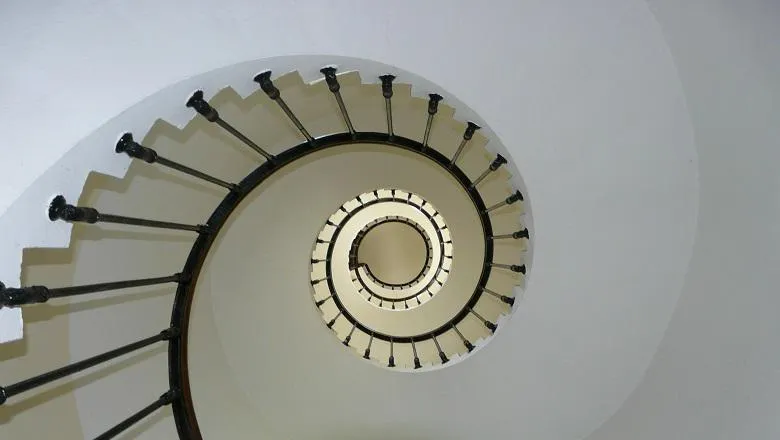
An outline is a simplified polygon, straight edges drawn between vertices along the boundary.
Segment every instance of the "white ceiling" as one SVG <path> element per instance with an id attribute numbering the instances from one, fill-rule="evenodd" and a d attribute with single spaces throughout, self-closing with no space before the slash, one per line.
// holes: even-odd
<path id="1" fill-rule="evenodd" d="M 107 119 L 181 78 L 244 60 L 288 53 L 336 53 L 378 60 L 412 70 L 456 95 L 488 122 L 516 160 L 533 204 L 536 238 L 533 273 L 526 298 L 500 338 L 468 362 L 420 377 L 419 389 L 426 391 L 432 431 L 409 431 L 408 437 L 449 438 L 504 435 L 534 439 L 577 439 L 594 432 L 593 440 L 632 438 L 775 438 L 780 430 L 776 420 L 780 385 L 774 272 L 780 260 L 778 150 L 778 56 L 771 43 L 777 39 L 778 6 L 770 1 L 703 3 L 617 1 L 497 2 L 488 9 L 473 2 L 411 2 L 388 5 L 309 2 L 299 8 L 241 3 L 155 2 L 55 3 L 44 9 L 19 2 L 3 4 L 0 16 L 8 37 L 0 48 L 14 67 L 4 70 L 0 122 L 7 148 L 2 151 L 5 175 L 0 207 L 15 206 L 0 219 L 0 226 L 20 233 L 1 238 L 3 280 L 16 279 L 20 246 L 65 243 L 67 229 L 34 222 L 47 194 L 63 188 L 75 199 L 87 168 L 122 174 L 124 165 L 103 151 L 120 129 L 147 126 L 158 116 L 181 123 L 190 114 L 170 104 L 202 84 L 210 93 L 240 77 L 245 88 L 256 64 L 236 67 L 185 81 L 148 100 L 78 143 Z M 403 420 L 408 394 L 387 395 L 390 419 L 361 418 L 360 434 Z M 294 422 L 299 400 L 317 387 L 267 397 Z M 13 202 L 40 174 L 75 144 L 79 144 L 19 200 Z M 367 367 L 348 378 L 359 383 L 371 383 L 370 376 L 389 373 Z M 360 369 L 350 356 L 342 356 L 325 365 Z M 480 405 L 463 415 L 459 401 L 476 397 Z M 75 326 L 70 337 L 79 342 L 87 330 Z M 81 401 L 82 418 L 90 418 L 89 402 Z M 416 380 L 392 374 L 388 381 Z M 331 58 L 344 65 L 357 61 Z M 346 402 L 357 396 L 337 395 Z M 43 118 L 47 131 L 36 127 Z"/>

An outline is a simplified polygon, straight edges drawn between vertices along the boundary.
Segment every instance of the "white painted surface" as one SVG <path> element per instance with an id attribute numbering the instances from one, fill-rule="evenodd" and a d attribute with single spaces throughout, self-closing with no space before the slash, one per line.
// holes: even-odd
<path id="1" fill-rule="evenodd" d="M 696 245 L 684 290 L 664 339 L 644 379 L 620 410 L 588 439 L 593 440 L 686 440 L 690 439 L 727 440 L 739 439 L 772 440 L 780 438 L 780 331 L 780 299 L 777 274 L 780 263 L 780 133 L 780 26 L 780 4 L 776 1 L 698 1 L 651 0 L 651 7 L 662 25 L 684 85 L 699 147 L 701 195 Z"/>
<path id="2" fill-rule="evenodd" d="M 6 147 L 2 154 L 5 174 L 1 206 L 8 206 L 57 158 L 108 118 L 173 81 L 229 63 L 285 53 L 338 53 L 378 59 L 414 70 L 456 94 L 484 117 L 514 153 L 533 198 L 538 235 L 535 276 L 560 277 L 559 291 L 581 292 L 581 286 L 565 283 L 579 263 L 590 260 L 611 272 L 638 249 L 622 239 L 658 232 L 656 244 L 667 252 L 660 261 L 672 269 L 660 275 L 666 285 L 653 291 L 631 288 L 643 271 L 621 273 L 622 286 L 602 277 L 593 283 L 612 293 L 600 299 L 559 297 L 531 282 L 528 305 L 513 322 L 543 320 L 544 331 L 560 338 L 584 337 L 578 324 L 588 318 L 593 343 L 578 346 L 578 354 L 589 360 L 572 386 L 592 380 L 594 372 L 607 368 L 612 381 L 600 385 L 604 400 L 580 400 L 570 414 L 544 398 L 516 410 L 532 422 L 541 415 L 567 417 L 569 422 L 555 428 L 538 425 L 528 438 L 579 438 L 612 413 L 637 383 L 665 329 L 686 272 L 697 199 L 693 142 L 684 99 L 666 43 L 676 58 L 701 150 L 702 210 L 693 265 L 680 306 L 666 340 L 644 382 L 626 406 L 592 438 L 776 438 L 777 381 L 776 320 L 769 314 L 777 309 L 773 268 L 777 266 L 777 196 L 777 115 L 777 55 L 770 50 L 777 39 L 776 3 L 754 1 L 745 6 L 653 4 L 667 38 L 666 42 L 643 3 L 605 2 L 599 4 L 503 3 L 488 11 L 471 2 L 454 7 L 448 2 L 401 4 L 389 12 L 372 3 L 259 7 L 241 2 L 214 5 L 188 1 L 186 8 L 175 2 L 52 4 L 47 8 L 20 2 L 3 4 L 0 19 L 12 37 L 3 41 L 4 58 L 14 60 L 13 68 L 4 71 L 0 119 Z M 124 164 L 107 154 L 118 130 L 148 125 L 151 116 L 169 116 L 163 101 L 147 102 L 145 109 L 134 109 L 62 162 L 15 203 L 28 217 L 7 214 L 0 219 L 4 232 L 0 268 L 4 280 L 17 280 L 20 246 L 66 244 L 67 227 L 37 220 L 49 194 L 61 188 L 75 198 L 87 166 L 121 175 Z M 623 208 L 643 209 L 593 195 L 628 181 L 667 182 L 670 190 L 659 197 L 664 207 L 628 228 Z M 551 343 L 532 371 L 544 380 L 573 359 L 572 354 Z M 573 322 L 538 313 L 535 301 L 557 301 L 576 310 Z M 671 150 L 694 161 L 681 170 L 660 159 Z M 676 235 L 657 224 L 659 211 L 678 227 Z M 713 269 L 731 266 L 728 279 L 712 279 Z M 553 222 L 552 212 L 566 210 L 570 222 Z M 741 223 L 740 234 L 724 240 L 724 231 Z M 60 104 L 78 102 L 77 111 L 62 111 Z M 490 390 L 496 398 L 510 399 L 514 393 Z M 524 382 L 514 382 L 513 392 L 525 393 Z M 608 148 L 598 142 L 603 134 L 614 143 Z M 170 95 L 186 96 L 187 83 Z M 561 178 L 556 183 L 544 180 L 545 172 Z M 596 237 L 582 242 L 580 231 Z M 740 255 L 726 263 L 720 255 Z M 222 85 L 199 78 L 207 87 Z M 619 327 L 608 318 L 622 317 Z"/>

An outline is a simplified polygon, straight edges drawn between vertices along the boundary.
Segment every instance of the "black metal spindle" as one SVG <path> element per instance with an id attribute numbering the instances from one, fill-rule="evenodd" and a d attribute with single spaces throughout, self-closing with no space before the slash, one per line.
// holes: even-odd
<path id="1" fill-rule="evenodd" d="M 177 337 L 180 333 L 177 328 L 169 328 L 156 335 L 89 358 L 13 384 L 6 387 L 0 387 L 0 406 L 9 398 L 59 379 L 76 373 L 100 364 L 123 355 L 140 349 L 160 341 L 167 340 Z"/>
<path id="2" fill-rule="evenodd" d="M 451 326 L 460 338 L 466 348 L 467 348 L 468 352 L 469 352 L 473 351 L 475 347 L 471 342 L 467 340 L 453 322 L 452 324 L 451 322 Z"/>
<path id="3" fill-rule="evenodd" d="M 342 343 L 344 344 L 342 345 L 348 346 L 351 340 L 352 335 L 355 330 L 357 324 L 353 323 L 352 327 L 349 333 L 346 337 Z"/>
<path id="4" fill-rule="evenodd" d="M 529 232 L 527 228 L 508 234 L 496 235 L 490 237 L 491 240 L 502 239 L 507 239 L 511 238 L 512 239 L 529 238 Z"/>
<path id="5" fill-rule="evenodd" d="M 382 83 L 382 94 L 385 100 L 386 117 L 388 130 L 388 135 L 393 138 L 394 135 L 393 124 L 391 99 L 393 95 L 392 83 L 396 76 L 388 74 L 379 77 Z"/>
<path id="6" fill-rule="evenodd" d="M 487 213 L 504 206 L 513 204 L 524 199 L 520 191 L 516 191 L 516 192 L 508 197 L 504 200 L 493 205 L 485 210 L 484 212 Z"/>
<path id="7" fill-rule="evenodd" d="M 497 328 L 497 325 L 489 321 L 483 317 L 477 312 L 470 307 L 469 306 L 469 311 L 473 314 L 492 332 L 495 332 Z"/>
<path id="8" fill-rule="evenodd" d="M 336 67 L 325 67 L 319 71 L 325 76 L 325 80 L 329 89 L 333 94 L 336 100 L 344 120 L 350 133 L 354 137 L 355 135 L 355 130 L 349 117 L 347 110 L 340 92 L 340 86 L 336 74 Z"/>
<path id="9" fill-rule="evenodd" d="M 448 358 L 441 348 L 441 347 L 437 339 L 435 334 L 431 335 L 437 349 L 439 357 L 440 357 L 442 364 L 446 364 L 449 360 Z"/>
<path id="10" fill-rule="evenodd" d="M 496 171 L 502 165 L 507 163 L 507 159 L 501 155 L 497 154 L 496 158 L 492 161 L 488 168 L 478 177 L 472 182 L 471 187 L 475 187 L 492 172 Z"/>
<path id="11" fill-rule="evenodd" d="M 526 268 L 524 264 L 522 265 L 503 264 L 490 262 L 489 265 L 492 267 L 507 269 L 517 273 L 521 273 L 525 274 L 526 272 Z"/>
<path id="12" fill-rule="evenodd" d="M 224 120 L 220 118 L 218 111 L 205 101 L 203 91 L 198 90 L 188 99 L 186 106 L 193 109 L 203 116 L 210 122 L 214 122 L 235 137 L 264 157 L 268 161 L 273 162 L 276 157 L 267 152 Z"/>
<path id="13" fill-rule="evenodd" d="M 330 299 L 334 298 L 332 294 L 320 300 L 316 301 L 317 308 L 321 306 Z"/>
<path id="14" fill-rule="evenodd" d="M 337 320 L 342 314 L 342 312 L 343 311 L 339 310 L 338 314 L 327 323 L 327 327 L 330 328 L 332 328 Z"/>
<path id="15" fill-rule="evenodd" d="M 95 437 L 95 440 L 107 440 L 112 439 L 132 426 L 145 418 L 159 409 L 170 404 L 175 400 L 180 398 L 181 394 L 177 389 L 171 389 L 161 396 L 154 402 L 140 410 L 118 424 L 97 437 Z"/>
<path id="16" fill-rule="evenodd" d="M 481 287 L 482 291 L 491 295 L 505 303 L 509 304 L 511 306 L 514 304 L 515 300 L 513 297 L 511 297 L 504 295 L 498 293 L 492 290 L 485 287 Z"/>
<path id="17" fill-rule="evenodd" d="M 49 219 L 53 221 L 57 220 L 61 220 L 69 222 L 84 222 L 92 224 L 100 222 L 122 224 L 156 228 L 183 230 L 201 233 L 206 233 L 210 232 L 209 228 L 205 225 L 194 225 L 152 220 L 101 213 L 94 208 L 84 207 L 78 207 L 68 204 L 62 195 L 57 195 L 50 204 L 48 212 Z"/>
<path id="18" fill-rule="evenodd" d="M 459 146 L 455 154 L 452 158 L 450 162 L 450 166 L 453 167 L 464 149 L 466 145 L 472 138 L 474 134 L 477 130 L 481 128 L 480 126 L 468 120 L 467 126 L 464 132 L 463 137 Z"/>
<path id="19" fill-rule="evenodd" d="M 422 367 L 420 360 L 418 356 L 414 339 L 412 339 L 411 342 L 413 351 L 414 359 L 414 369 L 418 369 Z"/>
<path id="20" fill-rule="evenodd" d="M 388 367 L 395 367 L 394 356 L 394 344 L 392 336 L 390 339 L 390 355 L 388 359 Z"/>
<path id="21" fill-rule="evenodd" d="M 239 189 L 238 185 L 224 181 L 197 170 L 178 163 L 161 156 L 154 150 L 135 142 L 131 133 L 125 133 L 120 138 L 116 145 L 115 150 L 118 153 L 125 153 L 132 158 L 139 159 L 151 164 L 156 163 L 200 179 L 223 187 L 231 191 L 238 192 Z"/>
<path id="22" fill-rule="evenodd" d="M 370 337 L 368 345 L 364 352 L 363 358 L 366 359 L 370 359 L 370 351 L 372 343 L 373 343 L 374 335 L 373 333 L 370 333 Z"/>
<path id="23" fill-rule="evenodd" d="M 44 286 L 31 286 L 19 288 L 6 288 L 4 284 L 0 282 L 0 308 L 5 307 L 14 307 L 37 303 L 43 303 L 52 298 L 57 298 L 114 290 L 160 284 L 185 281 L 184 277 L 179 273 L 169 276 L 101 283 L 86 285 L 55 288 L 51 288 Z"/>
<path id="24" fill-rule="evenodd" d="M 319 283 L 330 279 L 330 276 L 328 276 L 321 279 L 313 280 L 311 281 L 312 285 L 315 285 Z"/>
<path id="25" fill-rule="evenodd" d="M 429 94 L 428 113 L 425 131 L 423 141 L 423 149 L 427 148 L 433 121 L 434 117 L 438 111 L 438 104 L 443 98 L 442 96 L 434 93 Z"/>
<path id="26" fill-rule="evenodd" d="M 258 83 L 263 91 L 267 94 L 268 97 L 276 102 L 287 116 L 310 144 L 314 144 L 314 139 L 308 132 L 299 120 L 291 110 L 281 96 L 279 89 L 275 86 L 270 78 L 272 73 L 270 70 L 258 74 L 254 77 L 254 81 Z"/>

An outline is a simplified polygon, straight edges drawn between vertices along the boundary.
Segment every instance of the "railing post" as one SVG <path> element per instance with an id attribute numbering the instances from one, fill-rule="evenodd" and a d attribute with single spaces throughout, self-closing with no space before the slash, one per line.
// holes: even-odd
<path id="1" fill-rule="evenodd" d="M 392 86 L 393 81 L 396 77 L 393 75 L 387 74 L 379 77 L 382 83 L 382 93 L 385 100 L 385 104 L 386 116 L 388 131 L 388 136 L 392 138 L 394 135 L 392 113 L 392 108 L 391 99 L 393 95 L 393 91 Z"/>
<path id="2" fill-rule="evenodd" d="M 363 358 L 366 359 L 370 359 L 370 352 L 372 343 L 374 338 L 374 334 L 372 333 L 370 333 L 370 337 L 368 345 L 364 352 Z"/>
<path id="3" fill-rule="evenodd" d="M 193 225 L 144 219 L 132 217 L 128 217 L 102 213 L 93 208 L 85 207 L 78 207 L 68 204 L 62 195 L 58 195 L 51 201 L 48 212 L 49 219 L 52 221 L 61 220 L 69 222 L 83 222 L 91 224 L 100 222 L 122 224 L 156 228 L 181 230 L 190 231 L 201 233 L 209 233 L 210 231 L 208 227 L 204 225 Z"/>
<path id="4" fill-rule="evenodd" d="M 480 176 L 475 179 L 471 185 L 471 189 L 475 187 L 492 172 L 496 171 L 502 165 L 507 163 L 507 159 L 501 155 L 497 153 L 497 157 L 493 160 L 489 166 Z"/>
<path id="5" fill-rule="evenodd" d="M 490 331 L 494 333 L 497 329 L 497 325 L 489 321 L 480 315 L 480 314 L 473 310 L 473 308 L 469 307 L 469 311 L 477 317 Z"/>
<path id="6" fill-rule="evenodd" d="M 434 117 L 438 111 L 438 104 L 443 98 L 442 96 L 434 93 L 430 94 L 429 93 L 428 112 L 427 121 L 423 141 L 423 150 L 427 148 L 430 134 Z"/>
<path id="7" fill-rule="evenodd" d="M 293 123 L 310 144 L 314 144 L 314 139 L 308 132 L 300 121 L 288 106 L 281 96 L 279 89 L 275 86 L 270 78 L 272 73 L 270 70 L 259 73 L 254 77 L 254 81 L 257 82 L 270 99 L 274 100 L 278 104 L 282 110 Z"/>
<path id="8" fill-rule="evenodd" d="M 343 118 L 350 134 L 354 137 L 356 133 L 349 116 L 347 110 L 340 92 L 340 86 L 336 74 L 336 67 L 325 67 L 319 71 L 324 75 L 328 88 L 333 94 L 336 100 Z"/>
<path id="9" fill-rule="evenodd" d="M 210 122 L 214 122 L 235 137 L 264 157 L 267 161 L 274 162 L 275 157 L 256 144 L 224 120 L 220 118 L 218 111 L 212 107 L 209 103 L 205 101 L 203 91 L 198 90 L 188 99 L 186 106 L 193 109 L 204 117 Z"/>
<path id="10" fill-rule="evenodd" d="M 13 384 L 6 387 L 0 387 L 0 406 L 9 398 L 59 379 L 79 372 L 118 357 L 143 348 L 157 342 L 174 338 L 180 335 L 179 329 L 175 328 L 169 328 L 156 335 L 121 347 L 99 355 L 89 358 Z"/>
<path id="11" fill-rule="evenodd" d="M 523 200 L 523 197 L 520 191 L 516 191 L 516 192 L 505 199 L 505 200 L 495 204 L 485 210 L 484 213 L 488 213 L 503 206 L 510 205 Z"/>
<path id="12" fill-rule="evenodd" d="M 514 304 L 515 300 L 513 297 L 509 297 L 498 293 L 485 287 L 481 287 L 481 290 L 491 295 L 505 303 L 509 304 L 511 306 Z"/>
<path id="13" fill-rule="evenodd" d="M 492 267 L 506 269 L 510 270 L 514 272 L 519 273 L 526 274 L 526 268 L 525 264 L 521 265 L 503 264 L 490 262 L 489 265 Z"/>
<path id="14" fill-rule="evenodd" d="M 202 172 L 178 163 L 161 156 L 154 150 L 135 142 L 131 133 L 124 133 L 117 143 L 115 149 L 116 153 L 126 153 L 129 157 L 138 159 L 151 164 L 157 163 L 161 165 L 189 175 L 225 188 L 234 192 L 238 192 L 239 188 L 236 184 L 229 183 Z"/>
<path id="15" fill-rule="evenodd" d="M 356 327 L 356 325 L 354 322 L 353 325 L 349 333 L 345 338 L 343 342 L 342 340 L 343 345 L 348 346 L 351 340 L 352 335 Z"/>
<path id="16" fill-rule="evenodd" d="M 475 347 L 471 342 L 467 340 L 453 322 L 451 325 L 453 329 L 458 335 L 466 348 L 467 348 L 468 352 L 472 352 L 473 351 Z"/>
<path id="17" fill-rule="evenodd" d="M 175 400 L 180 398 L 181 394 L 177 389 L 171 389 L 159 397 L 156 401 L 137 412 L 107 431 L 95 438 L 95 440 L 108 440 L 113 438 L 135 424 L 148 416 L 160 408 L 169 405 Z"/>
<path id="18" fill-rule="evenodd" d="M 441 348 L 440 344 L 439 343 L 434 334 L 431 335 L 437 349 L 439 357 L 440 357 L 442 364 L 446 364 L 449 360 L 446 355 Z"/>
<path id="19" fill-rule="evenodd" d="M 450 167 L 454 166 L 466 145 L 472 138 L 474 134 L 477 130 L 481 128 L 480 126 L 468 120 L 467 126 L 464 132 L 463 137 L 459 146 L 450 162 Z"/>
<path id="20" fill-rule="evenodd" d="M 412 339 L 411 342 L 413 350 L 414 359 L 414 369 L 418 369 L 422 367 L 420 360 L 418 356 L 414 339 Z"/>
<path id="21" fill-rule="evenodd" d="M 529 238 L 529 232 L 527 228 L 508 234 L 496 235 L 490 237 L 491 240 L 502 239 L 510 239 L 508 238 L 514 239 Z"/>
<path id="22" fill-rule="evenodd" d="M 47 302 L 51 298 L 67 297 L 98 292 L 176 282 L 177 283 L 186 282 L 186 279 L 179 273 L 170 276 L 112 282 L 92 284 L 88 285 L 55 288 L 51 288 L 44 286 L 33 286 L 17 288 L 7 288 L 4 284 L 0 282 L 0 308 L 5 307 L 16 307 L 24 305 Z"/>

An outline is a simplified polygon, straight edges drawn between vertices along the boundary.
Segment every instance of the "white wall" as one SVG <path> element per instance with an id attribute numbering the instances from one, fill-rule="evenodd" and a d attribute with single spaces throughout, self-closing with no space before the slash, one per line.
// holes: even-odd
<path id="1" fill-rule="evenodd" d="M 662 344 L 642 384 L 620 410 L 592 436 L 591 440 L 646 439 L 775 439 L 780 437 L 780 330 L 777 270 L 780 265 L 780 176 L 777 165 L 780 160 L 780 69 L 780 3 L 773 1 L 694 1 L 652 0 L 651 7 L 663 28 L 684 85 L 699 147 L 701 196 L 697 241 L 686 286 Z"/>

